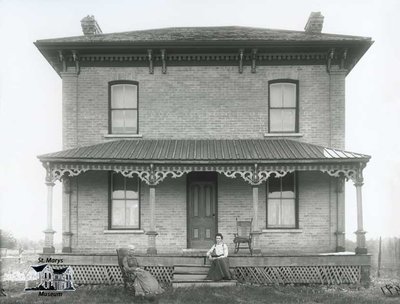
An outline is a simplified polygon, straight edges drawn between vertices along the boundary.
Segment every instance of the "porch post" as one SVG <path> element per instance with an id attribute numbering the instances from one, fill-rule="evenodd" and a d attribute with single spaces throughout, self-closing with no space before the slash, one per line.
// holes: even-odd
<path id="1" fill-rule="evenodd" d="M 63 245 L 62 250 L 63 253 L 71 253 L 72 251 L 71 239 L 72 235 L 71 230 L 71 195 L 72 191 L 71 186 L 71 179 L 67 177 L 63 178 L 63 188 L 64 192 L 63 201 L 63 230 L 62 241 Z"/>
<path id="2" fill-rule="evenodd" d="M 253 193 L 253 217 L 252 238 L 252 242 L 253 240 L 252 249 L 253 253 L 258 254 L 262 253 L 261 252 L 259 241 L 259 239 L 261 232 L 259 228 L 258 220 L 258 216 L 259 186 L 257 185 L 252 185 Z"/>
<path id="3" fill-rule="evenodd" d="M 337 241 L 336 252 L 344 252 L 345 250 L 345 195 L 344 188 L 345 182 L 343 177 L 338 177 L 337 180 L 337 192 L 336 190 L 337 198 L 337 228 L 336 235 Z"/>
<path id="4" fill-rule="evenodd" d="M 363 221 L 362 198 L 362 189 L 363 181 L 362 168 L 360 168 L 357 173 L 354 179 L 353 180 L 356 188 L 357 208 L 357 230 L 355 233 L 357 237 L 357 246 L 355 250 L 356 255 L 357 254 L 366 254 L 367 252 L 365 236 L 366 232 L 363 228 Z"/>
<path id="5" fill-rule="evenodd" d="M 54 243 L 54 235 L 55 231 L 53 230 L 52 223 L 52 215 L 53 193 L 53 188 L 55 184 L 51 181 L 48 179 L 46 179 L 47 190 L 47 226 L 46 230 L 42 231 L 45 233 L 45 242 L 43 250 L 43 253 L 53 253 L 55 252 Z"/>
<path id="6" fill-rule="evenodd" d="M 150 254 L 157 254 L 156 243 L 156 236 L 159 234 L 156 232 L 155 221 L 155 185 L 150 183 L 149 188 L 149 197 L 150 217 L 150 230 L 145 233 L 148 235 L 148 244 L 147 253 Z"/>

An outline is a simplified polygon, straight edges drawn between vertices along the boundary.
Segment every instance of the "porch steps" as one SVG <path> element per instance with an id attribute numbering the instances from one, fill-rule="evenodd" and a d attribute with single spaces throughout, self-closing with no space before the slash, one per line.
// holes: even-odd
<path id="1" fill-rule="evenodd" d="M 174 265 L 174 269 L 172 283 L 173 288 L 206 286 L 210 287 L 214 287 L 235 286 L 238 281 L 232 280 L 224 281 L 218 281 L 206 280 L 206 279 L 210 266 L 206 265 Z"/>

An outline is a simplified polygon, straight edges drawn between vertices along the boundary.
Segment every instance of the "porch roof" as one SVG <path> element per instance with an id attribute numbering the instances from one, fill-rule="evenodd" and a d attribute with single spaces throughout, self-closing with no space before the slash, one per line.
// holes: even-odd
<path id="1" fill-rule="evenodd" d="M 179 164 L 189 163 L 193 164 L 218 163 L 222 164 L 243 163 L 267 163 L 330 162 L 368 162 L 371 156 L 321 146 L 294 140 L 282 139 L 209 139 L 205 140 L 161 139 L 133 139 L 131 140 L 118 140 L 41 155 L 37 157 L 43 162 L 116 163 L 148 163 Z"/>

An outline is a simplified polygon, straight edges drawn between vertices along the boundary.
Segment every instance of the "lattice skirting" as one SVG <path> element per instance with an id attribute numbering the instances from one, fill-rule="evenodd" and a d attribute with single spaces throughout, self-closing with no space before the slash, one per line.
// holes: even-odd
<path id="1" fill-rule="evenodd" d="M 361 279 L 361 266 L 280 266 L 258 267 L 247 267 L 236 267 L 234 271 L 238 281 L 260 284 L 288 284 L 292 283 L 297 284 L 349 284 L 360 283 Z"/>
<path id="2" fill-rule="evenodd" d="M 243 267 L 235 267 L 233 270 L 239 282 L 262 284 L 288 284 L 292 283 L 297 284 L 351 284 L 360 283 L 361 279 L 361 266 L 270 266 L 266 267 L 252 266 L 245 266 Z M 74 272 L 74 283 L 78 285 L 83 284 L 123 285 L 123 280 L 119 266 L 115 265 L 71 265 Z M 171 283 L 173 275 L 173 266 L 145 266 L 144 269 L 148 271 L 162 284 L 167 285 Z M 63 264 L 62 266 L 58 265 L 53 265 L 54 269 L 69 266 Z"/>
<path id="3" fill-rule="evenodd" d="M 123 285 L 123 281 L 121 271 L 119 266 L 115 265 L 70 265 L 74 271 L 73 278 L 74 284 L 80 285 L 83 284 L 93 284 L 116 285 Z M 150 272 L 160 283 L 165 284 L 169 284 L 172 280 L 173 266 L 145 266 L 144 269 Z M 52 264 L 53 268 L 59 268 L 69 266 L 63 264 L 62 266 L 58 265 L 56 266 Z"/>

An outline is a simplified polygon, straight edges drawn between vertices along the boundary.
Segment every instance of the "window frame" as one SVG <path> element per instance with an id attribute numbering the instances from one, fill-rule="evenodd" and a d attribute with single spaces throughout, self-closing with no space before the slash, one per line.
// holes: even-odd
<path id="1" fill-rule="evenodd" d="M 269 179 L 267 179 L 266 186 L 266 228 L 264 229 L 281 230 L 299 229 L 299 201 L 298 172 L 294 171 L 296 172 L 293 172 L 294 176 L 294 190 L 295 196 L 294 200 L 295 206 L 295 225 L 290 227 L 283 227 L 277 226 L 269 227 L 268 224 L 268 206 L 269 186 Z M 275 177 L 269 177 L 272 178 L 277 178 Z M 290 174 L 292 173 L 288 173 L 286 174 Z M 281 191 L 282 193 L 282 188 Z"/>
<path id="2" fill-rule="evenodd" d="M 131 231 L 141 230 L 141 181 L 139 177 L 137 177 L 138 179 L 138 202 L 139 208 L 138 213 L 139 215 L 138 220 L 138 224 L 139 222 L 138 228 L 120 227 L 112 227 L 112 193 L 113 189 L 112 178 L 113 171 L 110 171 L 108 175 L 108 190 L 109 188 L 108 195 L 108 230 L 133 230 Z M 128 177 L 122 176 L 126 179 L 130 177 Z M 117 173 L 115 172 L 115 174 L 119 174 Z"/>
<path id="3" fill-rule="evenodd" d="M 298 80 L 290 79 L 276 79 L 268 81 L 268 133 L 276 134 L 277 133 L 282 133 L 282 134 L 286 133 L 290 134 L 299 132 L 299 82 Z M 287 83 L 296 84 L 296 98 L 295 103 L 296 105 L 295 110 L 295 127 L 294 131 L 271 131 L 271 88 L 271 84 L 278 84 L 280 83 L 284 84 Z M 272 109 L 293 109 L 293 107 L 289 107 L 285 108 L 281 107 L 273 107 Z"/>
<path id="4" fill-rule="evenodd" d="M 128 80 L 118 80 L 114 81 L 110 81 L 108 84 L 108 101 L 109 99 L 108 116 L 109 121 L 108 128 L 108 132 L 109 134 L 118 135 L 126 135 L 139 134 L 139 83 L 138 81 Z M 135 85 L 137 90 L 136 108 L 119 108 L 113 109 L 112 106 L 112 86 L 116 85 L 120 85 L 123 84 Z M 136 109 L 137 112 L 136 117 L 136 132 L 134 133 L 113 133 L 112 130 L 112 111 L 117 109 L 120 110 L 132 110 Z"/>

